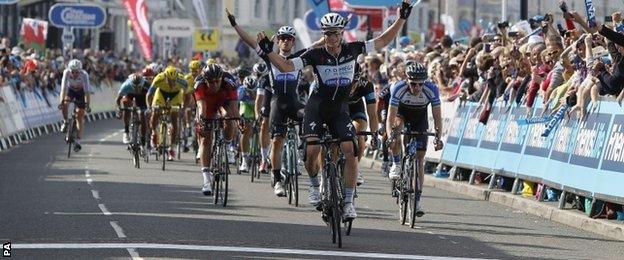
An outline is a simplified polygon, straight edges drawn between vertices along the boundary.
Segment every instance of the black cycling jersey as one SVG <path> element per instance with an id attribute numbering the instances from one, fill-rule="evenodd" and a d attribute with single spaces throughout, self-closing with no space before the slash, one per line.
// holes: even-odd
<path id="1" fill-rule="evenodd" d="M 292 59 L 296 71 L 300 70 L 306 66 L 312 65 L 318 84 L 311 95 L 311 98 L 319 98 L 327 100 L 343 102 L 349 97 L 351 86 L 355 78 L 356 68 L 356 59 L 361 54 L 365 54 L 374 50 L 374 44 L 372 40 L 365 42 L 359 42 L 343 43 L 341 51 L 338 56 L 334 56 L 328 52 L 325 48 L 319 48 L 311 49 L 301 55 L 300 57 Z"/>
<path id="2" fill-rule="evenodd" d="M 297 99 L 297 87 L 299 82 L 299 78 L 301 74 L 300 70 L 296 70 L 288 72 L 281 72 L 277 67 L 273 66 L 269 59 L 267 55 L 261 55 L 261 57 L 266 63 L 269 70 L 269 79 L 271 91 L 274 95 L 272 97 L 280 99 L 284 98 L 289 99 Z M 287 59 L 291 59 L 299 57 L 302 54 L 308 50 L 303 48 L 302 50 L 283 58 Z"/>
<path id="3" fill-rule="evenodd" d="M 350 94 L 348 101 L 349 104 L 354 104 L 361 101 L 363 97 L 364 97 L 366 104 L 374 104 L 376 100 L 375 101 L 375 96 L 374 87 L 372 83 L 367 81 L 363 85 L 357 84 L 356 88 Z"/>

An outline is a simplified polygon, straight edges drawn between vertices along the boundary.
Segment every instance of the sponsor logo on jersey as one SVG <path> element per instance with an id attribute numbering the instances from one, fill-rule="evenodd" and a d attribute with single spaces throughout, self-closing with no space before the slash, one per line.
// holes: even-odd
<path id="1" fill-rule="evenodd" d="M 321 81 L 326 85 L 331 86 L 345 86 L 350 85 L 353 80 L 355 72 L 355 61 L 351 61 L 337 66 L 331 66 L 321 65 L 317 66 L 317 70 L 318 70 Z"/>

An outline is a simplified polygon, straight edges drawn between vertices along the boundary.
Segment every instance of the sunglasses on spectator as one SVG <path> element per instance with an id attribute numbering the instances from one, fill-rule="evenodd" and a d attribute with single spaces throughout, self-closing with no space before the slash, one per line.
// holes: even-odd
<path id="1" fill-rule="evenodd" d="M 424 82 L 410 81 L 409 80 L 409 85 L 413 87 L 423 86 L 424 84 Z"/>

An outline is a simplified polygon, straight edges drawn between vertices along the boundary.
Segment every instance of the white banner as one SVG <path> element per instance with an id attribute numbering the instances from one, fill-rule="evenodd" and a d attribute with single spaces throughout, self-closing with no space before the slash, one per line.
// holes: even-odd
<path id="1" fill-rule="evenodd" d="M 448 102 L 442 101 L 441 107 L 442 109 L 442 120 L 443 130 L 441 136 L 441 140 L 446 143 L 449 131 L 456 113 L 458 107 L 460 103 L 458 98 L 453 102 Z M 427 159 L 440 160 L 442 156 L 442 150 L 438 151 L 434 150 L 435 145 L 434 142 L 435 138 L 429 138 L 428 146 L 426 156 Z M 429 132 L 435 132 L 434 123 L 432 113 L 429 113 Z"/>
<path id="2" fill-rule="evenodd" d="M 154 31 L 158 36 L 166 37 L 166 36 L 175 38 L 190 37 L 193 35 L 195 28 L 194 24 L 192 20 L 186 19 L 170 18 L 172 19 L 161 19 L 154 21 L 153 25 Z"/>

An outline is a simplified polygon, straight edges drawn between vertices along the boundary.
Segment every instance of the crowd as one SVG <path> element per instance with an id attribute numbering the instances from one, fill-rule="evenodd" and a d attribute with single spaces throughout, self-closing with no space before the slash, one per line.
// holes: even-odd
<path id="1" fill-rule="evenodd" d="M 25 91 L 35 91 L 45 96 L 47 92 L 58 96 L 63 71 L 69 59 L 69 55 L 64 55 L 60 49 L 47 49 L 43 52 L 39 52 L 34 49 L 25 49 L 23 45 L 12 45 L 12 40 L 7 37 L 2 37 L 0 43 L 0 87 L 12 87 L 18 97 Z M 112 88 L 114 81 L 123 82 L 128 75 L 142 68 L 143 64 L 129 58 L 122 53 L 117 53 L 110 51 L 97 51 L 89 49 L 72 49 L 71 56 L 82 61 L 91 81 L 94 87 L 107 87 Z"/>

